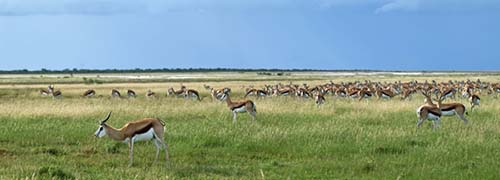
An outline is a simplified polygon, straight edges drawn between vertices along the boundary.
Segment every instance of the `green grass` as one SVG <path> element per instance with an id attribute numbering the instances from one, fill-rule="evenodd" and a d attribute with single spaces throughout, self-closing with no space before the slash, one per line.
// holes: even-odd
<path id="1" fill-rule="evenodd" d="M 423 101 L 419 95 L 411 101 L 358 101 L 340 100 L 328 97 L 326 106 L 317 109 L 312 100 L 300 100 L 292 98 L 273 98 L 256 100 L 258 114 L 257 122 L 252 122 L 248 114 L 240 114 L 237 124 L 232 124 L 232 115 L 224 103 L 212 102 L 208 97 L 201 102 L 195 102 L 172 98 L 147 99 L 140 97 L 134 100 L 116 100 L 108 98 L 83 99 L 75 96 L 57 100 L 37 96 L 36 89 L 28 90 L 2 89 L 0 105 L 0 179 L 21 179 L 34 177 L 40 179 L 168 179 L 385 179 L 496 179 L 500 177 L 498 169 L 500 165 L 500 129 L 499 118 L 500 106 L 497 99 L 482 96 L 482 106 L 476 111 L 469 113 L 470 125 L 466 126 L 455 117 L 444 117 L 441 129 L 433 132 L 430 121 L 417 131 L 415 110 Z M 171 161 L 165 164 L 163 152 L 158 164 L 152 165 L 156 148 L 151 142 L 136 143 L 134 167 L 128 168 L 128 148 L 126 144 L 115 142 L 107 138 L 97 139 L 92 135 L 98 127 L 97 121 L 103 119 L 110 110 L 114 112 L 108 123 L 117 128 L 130 121 L 146 117 L 159 117 L 167 123 L 166 139 L 170 146 Z M 241 99 L 241 91 L 236 89 L 233 99 Z"/>

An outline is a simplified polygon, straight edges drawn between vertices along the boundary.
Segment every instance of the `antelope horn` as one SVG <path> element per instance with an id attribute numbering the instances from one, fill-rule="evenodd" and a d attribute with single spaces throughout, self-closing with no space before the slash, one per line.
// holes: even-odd
<path id="1" fill-rule="evenodd" d="M 111 111 L 110 111 L 106 118 L 100 123 L 103 124 L 107 121 L 108 121 L 112 113 Z"/>

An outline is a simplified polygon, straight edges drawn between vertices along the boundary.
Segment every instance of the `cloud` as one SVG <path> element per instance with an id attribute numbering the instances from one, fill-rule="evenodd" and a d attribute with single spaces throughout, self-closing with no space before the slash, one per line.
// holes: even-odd
<path id="1" fill-rule="evenodd" d="M 376 14 L 381 13 L 393 11 L 414 11 L 418 10 L 419 6 L 419 0 L 396 0 L 386 4 L 381 7 L 376 9 L 375 12 Z"/>
<path id="2" fill-rule="evenodd" d="M 389 12 L 411 12 L 420 11 L 443 12 L 465 12 L 469 11 L 484 12 L 498 12 L 500 9 L 500 1 L 496 0 L 388 0 L 381 6 L 374 11 L 377 14 Z"/>

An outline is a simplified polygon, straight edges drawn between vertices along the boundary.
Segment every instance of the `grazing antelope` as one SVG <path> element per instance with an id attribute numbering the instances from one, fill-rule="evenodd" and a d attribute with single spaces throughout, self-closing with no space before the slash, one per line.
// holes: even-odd
<path id="1" fill-rule="evenodd" d="M 401 100 L 408 100 L 406 99 L 410 100 L 412 99 L 412 95 L 417 92 L 416 91 L 416 90 L 412 88 L 410 89 L 404 89 L 402 95 Z"/>
<path id="2" fill-rule="evenodd" d="M 465 118 L 465 114 L 467 114 L 465 105 L 464 105 L 460 103 L 449 103 L 443 104 L 442 102 L 444 99 L 445 98 L 441 96 L 437 101 L 438 103 L 438 107 L 441 111 L 443 116 L 448 116 L 457 115 L 459 119 L 463 120 L 464 124 L 466 125 L 468 124 L 468 120 Z"/>
<path id="3" fill-rule="evenodd" d="M 427 104 L 425 104 L 419 107 L 416 111 L 418 119 L 417 125 L 417 129 L 421 127 L 425 120 L 428 120 L 433 121 L 433 128 L 435 129 L 439 128 L 439 127 L 441 123 L 441 118 L 442 114 L 440 109 L 436 105 L 432 103 L 432 100 L 430 96 L 430 93 L 426 93 L 422 92 L 422 93 L 427 100 Z"/>
<path id="4" fill-rule="evenodd" d="M 346 92 L 344 87 L 336 89 L 334 94 L 338 97 L 345 97 L 347 96 L 347 92 Z"/>
<path id="5" fill-rule="evenodd" d="M 455 99 L 456 90 L 453 88 L 443 88 L 441 91 L 441 96 L 443 99 L 443 100 L 447 98 Z"/>
<path id="6" fill-rule="evenodd" d="M 135 91 L 134 91 L 130 89 L 129 90 L 128 88 L 127 93 L 128 98 L 135 98 L 136 96 L 136 95 Z"/>
<path id="7" fill-rule="evenodd" d="M 47 90 L 44 90 L 42 89 L 38 92 L 43 96 L 47 96 L 52 95 L 53 91 L 53 85 L 49 85 L 47 88 Z"/>
<path id="8" fill-rule="evenodd" d="M 425 105 L 421 105 L 417 110 L 417 118 L 418 116 L 417 128 L 420 128 L 425 120 L 428 120 L 433 121 L 433 128 L 436 129 L 440 127 L 441 122 L 441 118 L 442 114 L 439 108 L 435 106 Z"/>
<path id="9" fill-rule="evenodd" d="M 48 86 L 48 90 L 49 94 L 53 94 L 54 90 L 54 84 L 53 86 L 52 84 Z"/>
<path id="10" fill-rule="evenodd" d="M 317 107 L 319 107 L 324 104 L 326 100 L 325 99 L 325 98 L 322 93 L 317 93 L 315 97 L 315 102 L 317 105 Z"/>
<path id="11" fill-rule="evenodd" d="M 185 97 L 186 94 L 185 93 L 184 89 L 183 89 L 176 91 L 172 88 L 169 88 L 168 91 L 168 95 L 170 96 L 175 95 L 177 97 Z"/>
<path id="12" fill-rule="evenodd" d="M 50 94 L 50 92 L 46 90 L 40 89 L 39 93 L 43 96 L 49 96 Z"/>
<path id="13" fill-rule="evenodd" d="M 311 97 L 311 93 L 309 92 L 310 91 L 304 88 L 299 88 L 296 92 L 296 96 L 299 97 L 307 98 Z M 303 85 L 306 86 L 306 84 Z"/>
<path id="14" fill-rule="evenodd" d="M 397 95 L 392 91 L 387 89 L 378 88 L 375 92 L 376 96 L 377 96 L 377 100 L 379 100 L 381 98 L 386 99 L 390 99 Z"/>
<path id="15" fill-rule="evenodd" d="M 111 96 L 114 98 L 121 98 L 121 95 L 119 91 L 115 89 L 112 89 Z"/>
<path id="16" fill-rule="evenodd" d="M 360 90 L 356 88 L 350 88 L 347 90 L 347 94 L 350 98 L 354 99 L 359 97 L 359 92 Z"/>
<path id="17" fill-rule="evenodd" d="M 54 91 L 54 85 L 49 85 L 48 89 L 50 96 L 51 94 L 53 98 L 62 98 L 62 92 L 59 90 Z"/>
<path id="18" fill-rule="evenodd" d="M 469 97 L 469 101 L 471 105 L 471 111 L 473 111 L 473 108 L 476 106 L 480 106 L 480 97 L 478 95 L 474 94 Z"/>
<path id="19" fill-rule="evenodd" d="M 279 90 L 281 89 L 274 89 L 273 95 L 276 96 L 288 96 L 292 94 L 293 94 L 293 90 L 289 89 Z"/>
<path id="20" fill-rule="evenodd" d="M 373 95 L 372 91 L 371 90 L 367 88 L 364 88 L 359 91 L 358 92 L 358 97 L 359 97 L 358 101 L 360 101 L 364 98 L 366 98 L 367 99 L 372 97 Z"/>
<path id="21" fill-rule="evenodd" d="M 248 90 L 244 97 L 247 98 L 249 96 L 256 96 L 258 98 L 267 96 L 269 94 L 266 91 L 258 89 L 251 89 L 249 90 Z"/>
<path id="22" fill-rule="evenodd" d="M 201 101 L 201 98 L 198 92 L 198 91 L 192 89 L 188 89 L 185 93 L 185 97 L 187 98 L 191 98 L 195 100 Z"/>
<path id="23" fill-rule="evenodd" d="M 237 119 L 237 113 L 243 113 L 248 112 L 252 117 L 253 121 L 257 120 L 256 119 L 256 115 L 257 111 L 256 112 L 256 107 L 253 101 L 249 100 L 242 101 L 238 102 L 232 102 L 228 93 L 224 93 L 221 98 L 227 102 L 227 105 L 229 108 L 233 113 L 233 123 L 236 123 Z"/>
<path id="24" fill-rule="evenodd" d="M 146 94 L 146 97 L 149 98 L 155 98 L 156 97 L 156 93 L 150 90 L 148 90 Z"/>
<path id="25" fill-rule="evenodd" d="M 211 88 L 211 95 L 213 100 L 216 100 L 223 101 L 222 96 L 224 95 L 222 94 L 226 94 L 230 95 L 231 93 L 231 88 L 225 87 L 226 88 L 216 89 Z"/>
<path id="26" fill-rule="evenodd" d="M 153 140 L 156 146 L 156 156 L 154 162 L 156 162 L 158 158 L 161 149 L 165 149 L 166 159 L 167 163 L 169 159 L 168 144 L 164 140 L 165 123 L 161 120 L 157 118 L 146 118 L 125 124 L 122 128 L 118 129 L 112 127 L 106 124 L 109 119 L 111 115 L 111 111 L 104 120 L 100 122 L 100 126 L 95 133 L 95 137 L 101 138 L 107 135 L 112 139 L 116 141 L 120 141 L 128 144 L 130 153 L 130 160 L 129 167 L 132 166 L 134 157 L 134 142 Z"/>
<path id="27" fill-rule="evenodd" d="M 52 93 L 52 95 L 55 99 L 56 98 L 62 98 L 62 92 L 59 90 L 55 91 Z"/>
<path id="28" fill-rule="evenodd" d="M 82 94 L 82 97 L 90 98 L 95 96 L 96 92 L 94 91 L 96 90 L 90 89 L 86 91 Z"/>

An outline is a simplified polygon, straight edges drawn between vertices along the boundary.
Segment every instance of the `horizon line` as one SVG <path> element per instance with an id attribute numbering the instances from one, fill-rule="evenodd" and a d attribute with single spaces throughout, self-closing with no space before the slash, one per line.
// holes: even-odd
<path id="1" fill-rule="evenodd" d="M 50 74 L 69 73 L 83 73 L 81 74 L 90 73 L 142 73 L 173 72 L 242 72 L 240 71 L 255 72 L 263 71 L 272 72 L 339 72 L 420 72 L 424 73 L 433 72 L 442 72 L 465 73 L 500 73 L 500 70 L 388 70 L 366 69 L 320 69 L 298 68 L 291 68 L 287 69 L 277 68 L 136 68 L 128 69 L 126 68 L 122 69 L 114 68 L 92 69 L 88 69 L 84 68 L 80 69 L 76 68 L 54 69 L 50 69 L 42 68 L 38 70 L 19 69 L 5 70 L 0 70 L 0 74 L 29 74 L 46 73 Z"/>

